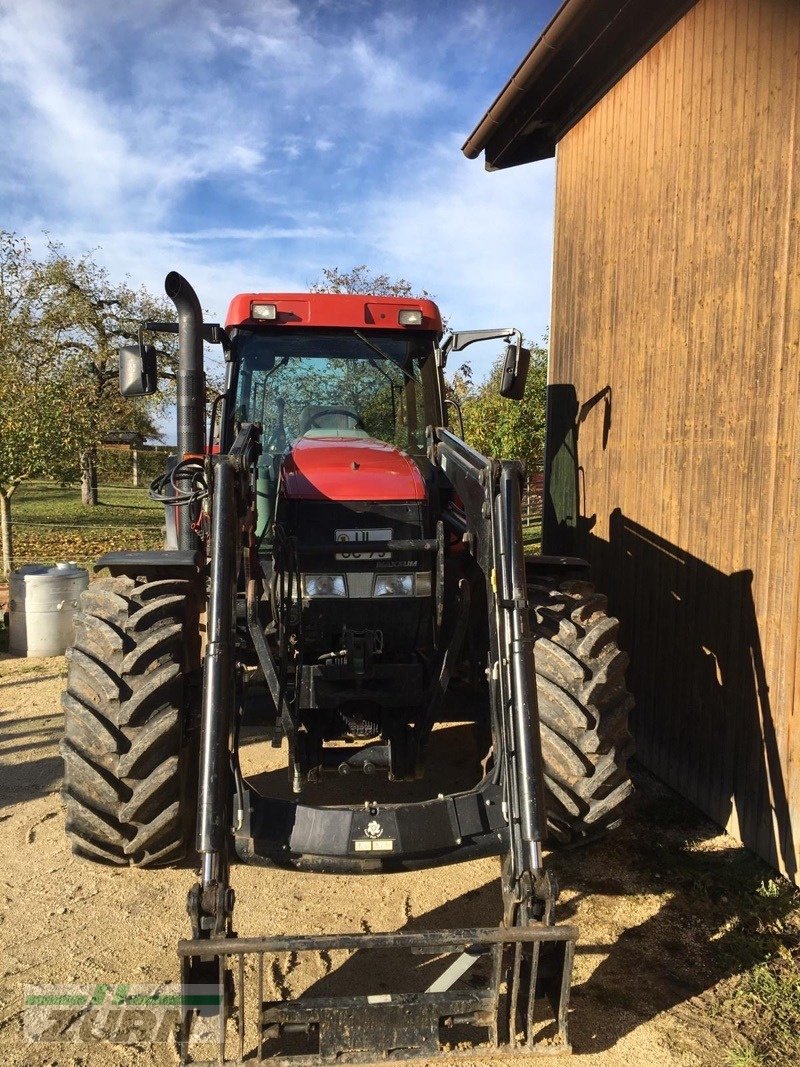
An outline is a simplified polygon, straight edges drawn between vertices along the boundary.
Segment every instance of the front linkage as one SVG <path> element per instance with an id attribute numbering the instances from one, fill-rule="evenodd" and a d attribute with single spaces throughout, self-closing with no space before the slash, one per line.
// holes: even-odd
<path id="1" fill-rule="evenodd" d="M 245 578 L 248 630 L 289 744 L 290 773 L 297 728 L 255 610 L 262 580 L 254 533 L 254 475 L 259 429 L 244 425 L 228 454 L 213 457 L 210 583 L 202 711 L 197 845 L 202 861 L 201 878 L 188 895 L 193 939 L 178 943 L 185 1006 L 191 1004 L 194 990 L 209 985 L 219 992 L 215 1061 L 225 1061 L 229 1016 L 237 1023 L 239 1061 L 245 1055 L 245 957 L 254 953 L 256 978 L 254 1049 L 256 1057 L 301 1064 L 425 1058 L 447 1049 L 480 1046 L 481 1053 L 564 1051 L 568 1046 L 567 1011 L 576 928 L 553 925 L 557 885 L 541 863 L 545 820 L 537 701 L 522 549 L 519 466 L 487 460 L 445 429 L 436 430 L 430 450 L 464 504 L 464 539 L 486 582 L 490 660 L 489 673 L 494 762 L 483 781 L 473 790 L 421 804 L 394 804 L 368 810 L 318 808 L 262 797 L 244 785 L 239 774 L 235 723 L 241 691 L 237 660 L 235 595 L 239 577 Z M 420 868 L 493 854 L 502 855 L 503 926 L 499 928 L 381 934 L 238 938 L 232 934 L 233 892 L 228 882 L 231 845 L 242 859 L 326 871 L 358 870 L 353 854 L 368 833 L 365 818 L 390 828 L 393 851 L 377 869 Z M 424 989 L 400 994 L 325 996 L 275 1002 L 264 1001 L 264 958 L 283 953 L 347 951 L 366 952 L 383 950 L 449 957 L 442 974 Z M 187 1062 L 194 1011 L 185 1007 L 181 1039 L 182 1062 Z M 447 654 L 441 664 L 441 687 L 447 688 Z M 419 743 L 423 747 L 432 723 L 423 723 Z M 542 1005 L 550 1004 L 550 1020 L 542 1019 Z M 227 969 L 228 957 L 238 962 L 233 972 Z"/>

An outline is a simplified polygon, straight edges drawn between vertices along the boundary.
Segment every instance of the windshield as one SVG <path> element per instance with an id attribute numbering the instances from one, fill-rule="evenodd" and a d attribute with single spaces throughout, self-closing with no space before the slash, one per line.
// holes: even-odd
<path id="1" fill-rule="evenodd" d="M 379 439 L 416 454 L 425 453 L 425 426 L 437 422 L 433 341 L 431 335 L 389 331 L 373 334 L 351 330 L 309 331 L 294 328 L 278 334 L 241 329 L 234 340 L 239 363 L 235 413 L 236 422 L 261 422 L 265 452 L 281 451 L 295 438 L 329 436 Z"/>

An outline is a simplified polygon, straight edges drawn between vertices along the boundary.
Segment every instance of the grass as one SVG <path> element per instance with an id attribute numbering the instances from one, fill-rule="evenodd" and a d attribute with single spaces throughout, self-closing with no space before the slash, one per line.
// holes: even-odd
<path id="1" fill-rule="evenodd" d="M 523 535 L 523 545 L 526 550 L 534 550 L 537 552 L 541 551 L 541 522 L 537 522 L 527 526 L 523 525 L 522 533 Z"/>
<path id="2" fill-rule="evenodd" d="M 709 934 L 721 918 L 712 946 L 723 971 L 731 975 L 716 986 L 711 995 L 710 1013 L 724 1028 L 723 1063 L 728 1067 L 786 1067 L 800 1064 L 800 891 L 781 877 L 763 877 L 767 869 L 744 848 L 721 865 L 713 854 L 694 854 L 687 886 L 695 904 L 696 914 L 708 923 Z"/>
<path id="3" fill-rule="evenodd" d="M 12 498 L 12 519 L 15 565 L 35 562 L 44 563 L 72 560 L 84 565 L 91 564 L 103 553 L 114 550 L 140 550 L 160 547 L 162 541 L 163 508 L 148 499 L 147 488 L 100 487 L 97 507 L 86 507 L 81 503 L 80 490 L 75 487 L 60 487 L 46 482 L 22 483 Z"/>
<path id="4" fill-rule="evenodd" d="M 735 1011 L 735 1024 L 743 1034 L 730 1051 L 728 1060 L 730 1067 L 782 1067 L 800 1062 L 800 973 L 796 959 L 786 950 L 767 963 L 754 968 L 745 975 L 731 1001 L 731 1006 Z"/>
<path id="5" fill-rule="evenodd" d="M 732 864 L 724 878 L 695 879 L 693 887 L 698 903 L 705 899 L 708 910 L 713 912 L 716 901 L 724 900 L 731 917 L 723 926 L 717 951 L 725 968 L 731 975 L 714 989 L 709 1007 L 711 1016 L 725 1027 L 724 1064 L 728 1067 L 786 1067 L 800 1063 L 800 891 L 780 877 L 767 878 L 754 887 L 746 873 L 757 861 L 742 850 L 742 862 Z"/>
<path id="6" fill-rule="evenodd" d="M 783 880 L 768 880 L 757 889 L 750 914 L 743 917 L 741 949 L 763 955 L 763 960 L 744 970 L 722 997 L 719 1005 L 721 1014 L 729 1018 L 739 1033 L 728 1052 L 728 1067 L 782 1067 L 789 1064 L 800 1064 L 800 893 Z"/>
<path id="7" fill-rule="evenodd" d="M 82 505 L 78 487 L 62 487 L 46 482 L 22 483 L 12 499 L 15 566 L 31 563 L 50 563 L 71 560 L 83 565 L 91 565 L 103 553 L 114 550 L 140 550 L 160 547 L 162 543 L 163 509 L 148 498 L 147 488 L 100 487 L 98 505 L 92 508 Z M 523 542 L 526 550 L 539 552 L 541 545 L 541 521 L 523 527 Z"/>
<path id="8" fill-rule="evenodd" d="M 622 933 L 610 955 L 609 977 L 618 981 L 619 1004 L 628 1003 L 637 973 L 644 977 L 636 993 L 637 1012 L 653 1017 L 671 1008 L 675 1013 L 666 1040 L 681 1062 L 692 1057 L 709 1067 L 800 1067 L 800 891 L 743 847 L 726 838 L 707 818 L 639 768 L 636 773 L 638 794 L 622 827 L 604 845 L 603 879 L 619 869 L 619 889 L 631 903 L 641 896 L 662 898 L 658 913 Z M 570 870 L 564 858 L 559 869 L 559 880 L 569 886 Z M 585 859 L 575 852 L 573 861 L 580 873 Z"/>

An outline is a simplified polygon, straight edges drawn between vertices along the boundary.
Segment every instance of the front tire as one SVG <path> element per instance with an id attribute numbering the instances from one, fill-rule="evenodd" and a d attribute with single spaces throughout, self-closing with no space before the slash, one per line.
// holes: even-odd
<path id="1" fill-rule="evenodd" d="M 62 796 L 66 819 L 66 831 L 74 853 L 92 861 L 116 865 L 173 866 L 187 854 L 192 837 L 196 805 L 195 767 L 198 728 L 195 677 L 199 662 L 199 603 L 193 583 L 176 579 L 144 581 L 122 576 L 95 581 L 82 595 L 75 619 L 75 641 L 68 653 L 68 682 L 62 701 L 65 721 L 61 750 L 64 761 Z"/>
<path id="2" fill-rule="evenodd" d="M 628 657 L 617 645 L 619 623 L 607 613 L 607 601 L 589 582 L 576 580 L 559 583 L 543 578 L 532 581 L 528 588 L 535 656 L 549 838 L 561 844 L 585 842 L 620 824 L 623 809 L 634 788 L 626 764 L 634 748 L 628 721 L 634 702 L 624 683 Z"/>

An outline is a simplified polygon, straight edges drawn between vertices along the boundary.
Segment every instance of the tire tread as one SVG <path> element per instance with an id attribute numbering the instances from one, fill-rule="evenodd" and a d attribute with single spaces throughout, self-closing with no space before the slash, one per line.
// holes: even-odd
<path id="1" fill-rule="evenodd" d="M 607 613 L 607 599 L 585 581 L 559 582 L 539 577 L 528 585 L 536 666 L 548 826 L 551 839 L 565 845 L 592 839 L 619 824 L 624 807 L 633 790 L 626 764 L 634 749 L 628 723 L 634 701 L 624 685 L 629 656 L 617 646 L 619 622 Z"/>
<path id="2" fill-rule="evenodd" d="M 75 620 L 75 641 L 69 653 L 67 688 L 61 699 L 65 717 L 61 751 L 64 762 L 62 793 L 67 833 L 74 853 L 91 861 L 109 864 L 143 866 L 173 864 L 187 854 L 195 808 L 188 787 L 194 731 L 188 701 L 185 635 L 197 621 L 194 596 L 189 582 L 173 579 L 148 582 L 120 576 L 95 581 L 82 596 Z"/>

